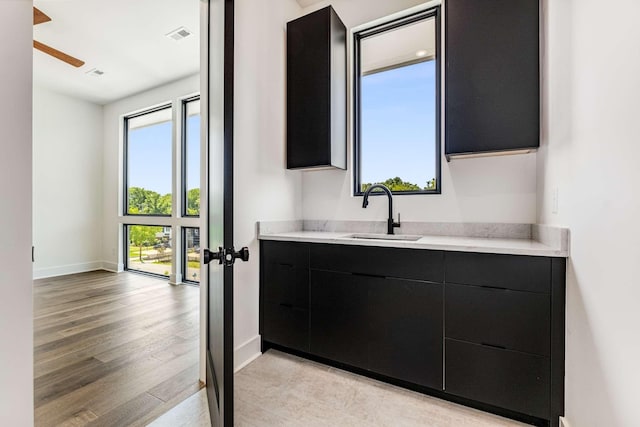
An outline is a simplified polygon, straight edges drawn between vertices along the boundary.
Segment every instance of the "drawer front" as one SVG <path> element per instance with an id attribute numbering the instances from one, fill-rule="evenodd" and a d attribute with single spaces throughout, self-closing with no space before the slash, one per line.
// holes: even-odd
<path id="1" fill-rule="evenodd" d="M 440 251 L 398 248 L 388 248 L 365 246 L 312 244 L 310 248 L 310 258 L 311 268 L 325 270 L 366 274 L 377 276 L 401 278 L 420 280 L 442 283 L 444 278 L 444 253 Z"/>
<path id="2" fill-rule="evenodd" d="M 550 258 L 526 256 L 488 254 L 453 252 L 447 252 L 445 256 L 445 279 L 447 283 L 465 284 L 494 287 L 543 293 L 550 293 L 551 269 L 551 262 Z"/>
<path id="3" fill-rule="evenodd" d="M 263 265 L 263 282 L 264 302 L 292 306 L 299 308 L 308 309 L 309 303 L 309 270 L 305 269 L 297 268 L 289 264 L 278 263 L 274 262 L 270 263 L 265 262 Z"/>
<path id="4" fill-rule="evenodd" d="M 543 294 L 461 285 L 445 284 L 445 335 L 450 338 L 502 347 L 508 349 L 548 356 L 550 355 L 550 295 Z"/>
<path id="5" fill-rule="evenodd" d="M 409 382 L 437 389 L 442 391 L 443 363 L 442 301 L 444 285 L 424 282 L 382 278 L 368 278 L 368 288 L 370 329 L 369 354 L 370 369 L 375 372 Z"/>
<path id="6" fill-rule="evenodd" d="M 261 241 L 261 256 L 266 264 L 276 263 L 277 264 L 283 264 L 298 268 L 308 268 L 309 264 L 309 244 L 305 243 L 272 241 Z"/>
<path id="7" fill-rule="evenodd" d="M 311 270 L 311 276 L 310 343 L 310 353 L 361 368 L 367 369 L 367 345 L 368 337 L 367 304 L 367 290 L 365 278 L 344 273 Z"/>
<path id="8" fill-rule="evenodd" d="M 309 352 L 309 311 L 305 310 L 272 303 L 265 303 L 263 307 L 264 312 L 262 338 L 267 341 L 297 350 Z"/>
<path id="9" fill-rule="evenodd" d="M 445 339 L 445 392 L 455 395 L 540 418 L 549 419 L 550 383 L 550 362 L 548 358 L 457 341 Z"/>

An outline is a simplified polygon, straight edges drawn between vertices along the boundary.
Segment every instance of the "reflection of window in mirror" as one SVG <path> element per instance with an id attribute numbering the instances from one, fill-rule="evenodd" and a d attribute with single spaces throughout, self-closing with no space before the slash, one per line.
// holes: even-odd
<path id="1" fill-rule="evenodd" d="M 361 194 L 372 184 L 381 183 L 390 188 L 394 194 L 439 194 L 441 189 L 440 174 L 439 112 L 440 108 L 440 24 L 439 7 L 361 31 L 354 35 L 355 93 L 354 111 L 355 125 L 355 165 L 354 169 L 355 195 Z"/>

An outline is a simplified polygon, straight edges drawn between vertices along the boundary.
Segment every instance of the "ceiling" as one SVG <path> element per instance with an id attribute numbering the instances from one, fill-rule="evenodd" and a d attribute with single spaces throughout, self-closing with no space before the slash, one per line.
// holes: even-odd
<path id="1" fill-rule="evenodd" d="M 422 21 L 393 30 L 365 38 L 361 41 L 361 65 L 363 73 L 368 73 L 383 69 L 413 62 L 420 60 L 434 59 L 436 52 L 436 35 L 435 18 L 429 18 Z"/>
<path id="2" fill-rule="evenodd" d="M 46 44 L 84 61 L 84 66 L 76 68 L 34 49 L 34 83 L 76 97 L 100 104 L 104 104 L 199 72 L 200 65 L 199 30 L 199 0 L 35 0 L 34 5 L 53 20 L 34 27 L 34 39 Z M 185 27 L 194 34 L 178 41 L 164 36 L 179 27 Z M 86 74 L 96 68 L 105 73 L 99 77 Z"/>
<path id="3" fill-rule="evenodd" d="M 325 0 L 297 0 L 298 4 L 303 8 L 309 6 L 313 4 L 321 2 Z"/>

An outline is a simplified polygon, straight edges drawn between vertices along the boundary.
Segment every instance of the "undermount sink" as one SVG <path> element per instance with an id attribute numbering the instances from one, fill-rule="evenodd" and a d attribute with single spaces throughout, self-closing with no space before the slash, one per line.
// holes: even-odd
<path id="1" fill-rule="evenodd" d="M 393 235 L 377 233 L 366 233 L 364 234 L 355 234 L 347 236 L 349 238 L 358 239 L 381 240 L 406 241 L 416 241 L 422 238 L 424 236 L 416 235 Z"/>

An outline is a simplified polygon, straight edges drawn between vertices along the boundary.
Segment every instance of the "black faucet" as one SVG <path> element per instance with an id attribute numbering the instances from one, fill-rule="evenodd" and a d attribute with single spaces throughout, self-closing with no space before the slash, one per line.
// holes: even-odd
<path id="1" fill-rule="evenodd" d="M 362 207 L 367 208 L 369 202 L 368 199 L 371 192 L 375 189 L 379 189 L 383 190 L 386 194 L 388 198 L 389 212 L 389 216 L 387 222 L 388 227 L 387 234 L 392 235 L 394 234 L 394 228 L 400 227 L 400 213 L 398 217 L 398 223 L 394 222 L 393 215 L 393 203 L 392 194 L 388 187 L 381 184 L 374 184 L 365 191 L 364 196 Z"/>

